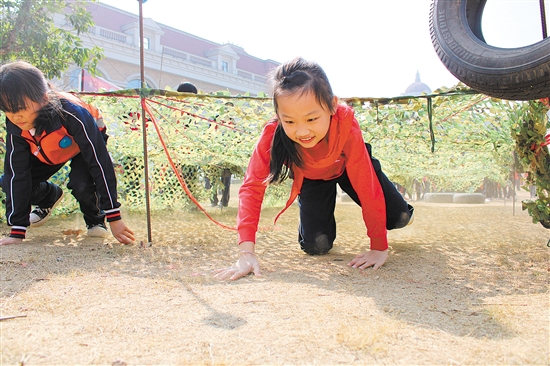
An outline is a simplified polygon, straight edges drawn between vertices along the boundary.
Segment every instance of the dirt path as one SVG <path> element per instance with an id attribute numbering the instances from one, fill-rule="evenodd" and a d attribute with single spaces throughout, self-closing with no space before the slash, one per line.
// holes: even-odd
<path id="1" fill-rule="evenodd" d="M 265 210 L 262 226 L 270 229 L 259 233 L 258 250 L 263 272 L 261 279 L 251 276 L 235 282 L 218 282 L 212 278 L 211 270 L 228 265 L 236 259 L 235 234 L 209 223 L 200 212 L 154 213 L 152 247 L 121 246 L 110 240 L 95 240 L 77 233 L 83 226 L 80 217 L 56 218 L 29 233 L 32 243 L 0 248 L 1 316 L 25 316 L 0 322 L 1 364 L 191 364 L 195 365 L 394 364 L 450 365 L 495 364 L 549 365 L 549 250 L 546 246 L 550 232 L 536 224 L 517 206 L 514 216 L 512 204 L 500 201 L 482 205 L 445 205 L 416 203 L 415 224 L 390 234 L 391 256 L 382 270 L 360 272 L 345 265 L 354 256 L 365 249 L 365 230 L 357 207 L 351 203 L 337 205 L 338 239 L 330 255 L 313 257 L 302 254 L 296 242 L 297 207 L 291 207 L 275 229 L 270 225 L 277 210 Z M 144 215 L 125 215 L 141 241 L 147 237 Z M 235 207 L 224 210 L 209 209 L 218 220 L 234 225 Z"/>

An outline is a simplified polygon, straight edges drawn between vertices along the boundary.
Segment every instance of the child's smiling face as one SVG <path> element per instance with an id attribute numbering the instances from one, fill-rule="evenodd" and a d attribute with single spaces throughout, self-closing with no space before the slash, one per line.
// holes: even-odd
<path id="1" fill-rule="evenodd" d="M 305 148 L 312 148 L 324 138 L 328 132 L 330 126 L 331 116 L 331 112 L 321 106 L 312 92 L 306 92 L 305 94 L 295 93 L 277 97 L 277 102 L 278 108 L 277 113 L 281 124 L 286 135 L 293 141 Z M 337 99 L 334 96 L 332 110 L 336 108 Z"/>

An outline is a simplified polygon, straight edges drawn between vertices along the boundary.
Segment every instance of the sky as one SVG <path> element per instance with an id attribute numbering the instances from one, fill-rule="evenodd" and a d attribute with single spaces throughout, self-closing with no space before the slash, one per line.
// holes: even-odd
<path id="1" fill-rule="evenodd" d="M 433 89 L 455 86 L 459 82 L 443 65 L 434 50 L 429 33 L 429 17 L 431 0 L 147 0 L 142 5 L 143 16 L 154 21 L 220 44 L 230 43 L 242 47 L 248 54 L 261 59 L 270 59 L 281 63 L 299 56 L 316 62 L 325 70 L 335 94 L 341 97 L 389 97 L 401 95 L 410 84 L 414 82 L 418 71 L 421 81 Z M 542 39 L 538 0 L 488 0 L 483 17 L 483 32 L 488 43 L 494 46 L 507 48 L 524 46 Z M 101 2 L 135 14 L 139 14 L 139 0 L 99 0 Z M 546 6 L 550 10 L 550 0 L 545 0 Z"/>

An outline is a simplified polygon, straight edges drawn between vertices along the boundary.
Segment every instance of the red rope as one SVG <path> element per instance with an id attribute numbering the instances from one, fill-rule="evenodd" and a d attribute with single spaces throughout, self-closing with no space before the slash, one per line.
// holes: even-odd
<path id="1" fill-rule="evenodd" d="M 142 99 L 141 102 L 143 108 L 149 116 L 154 126 L 164 150 L 170 165 L 172 169 L 176 175 L 180 184 L 188 196 L 191 200 L 212 222 L 221 227 L 227 229 L 232 230 L 236 230 L 236 227 L 231 227 L 221 223 L 212 218 L 207 212 L 193 196 L 191 192 L 187 186 L 184 179 L 178 171 L 171 157 L 167 147 L 162 137 L 161 132 L 156 119 L 151 112 L 144 99 Z"/>
<path id="2" fill-rule="evenodd" d="M 539 157 L 538 156 L 540 153 L 542 148 L 546 146 L 550 145 L 550 134 L 546 134 L 548 135 L 545 135 L 545 142 L 543 142 L 538 145 L 534 143 L 531 146 L 531 150 L 535 152 L 535 156 Z"/>
<path id="3" fill-rule="evenodd" d="M 214 119 L 204 117 L 197 115 L 176 107 L 172 106 L 156 101 L 149 99 L 148 98 L 149 101 L 154 103 L 165 107 L 170 109 L 179 111 L 198 119 L 201 119 L 208 122 L 209 123 L 213 123 L 219 126 L 229 128 L 238 132 L 245 133 L 245 131 L 229 125 L 229 123 L 224 121 L 220 122 L 219 122 Z"/>

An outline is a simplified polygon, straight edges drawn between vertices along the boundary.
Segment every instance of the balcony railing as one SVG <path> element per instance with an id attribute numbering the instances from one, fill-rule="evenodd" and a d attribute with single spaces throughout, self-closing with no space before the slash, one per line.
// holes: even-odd
<path id="1" fill-rule="evenodd" d="M 189 61 L 192 61 L 190 62 L 194 63 L 209 67 L 212 67 L 212 62 L 208 59 L 203 58 L 193 55 L 191 55 Z"/>
<path id="2" fill-rule="evenodd" d="M 183 60 L 206 67 L 213 68 L 213 62 L 209 59 L 194 55 L 171 48 L 163 47 L 163 54 L 172 57 Z M 94 29 L 90 29 L 91 33 L 110 40 L 129 44 L 128 40 L 129 36 L 123 33 L 117 32 L 96 26 Z M 252 80 L 256 82 L 265 83 L 266 79 L 264 76 L 258 75 L 239 69 L 237 71 L 237 75 L 245 79 Z"/>
<path id="3" fill-rule="evenodd" d="M 163 53 L 166 55 L 171 56 L 175 58 L 186 60 L 188 60 L 188 54 L 177 50 L 166 47 L 163 47 Z"/>
<path id="4" fill-rule="evenodd" d="M 124 43 L 127 43 L 127 35 L 123 33 L 120 33 L 112 31 L 102 28 L 100 28 L 99 35 L 102 37 Z"/>

